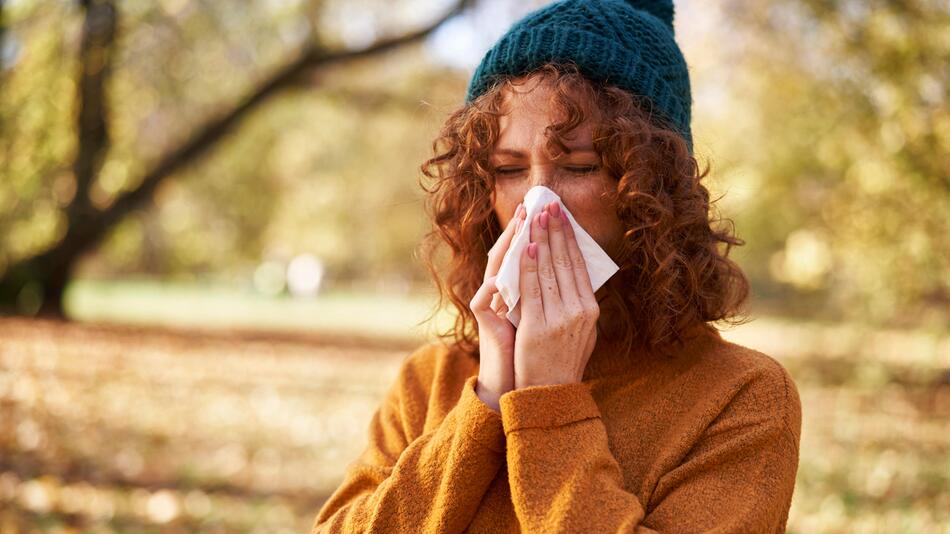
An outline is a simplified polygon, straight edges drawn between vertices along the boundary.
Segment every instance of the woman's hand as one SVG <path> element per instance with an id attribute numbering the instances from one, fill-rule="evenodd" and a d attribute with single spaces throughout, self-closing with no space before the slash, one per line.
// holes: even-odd
<path id="1" fill-rule="evenodd" d="M 500 410 L 499 399 L 502 394 L 514 388 L 514 348 L 515 336 L 514 327 L 506 316 L 508 309 L 495 284 L 495 280 L 505 254 L 514 236 L 524 221 L 526 213 L 520 202 L 511 220 L 488 254 L 488 259 L 483 283 L 472 299 L 469 304 L 478 324 L 479 350 L 479 373 L 476 388 L 476 393 L 482 401 L 497 411 Z"/>
<path id="2" fill-rule="evenodd" d="M 538 385 L 575 383 L 582 381 L 585 368 L 596 343 L 596 327 L 600 309 L 594 294 L 583 256 L 577 244 L 572 227 L 556 201 L 547 205 L 530 223 L 531 242 L 522 255 L 520 279 L 521 305 L 521 318 L 516 334 L 514 360 L 515 368 L 515 389 Z"/>

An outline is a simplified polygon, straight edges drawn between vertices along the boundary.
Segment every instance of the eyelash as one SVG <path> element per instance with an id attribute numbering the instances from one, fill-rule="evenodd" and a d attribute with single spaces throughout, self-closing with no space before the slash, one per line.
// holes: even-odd
<path id="1" fill-rule="evenodd" d="M 600 166 L 595 165 L 591 166 L 571 167 L 565 167 L 571 171 L 580 174 L 588 174 L 597 170 Z M 521 171 L 521 169 L 508 169 L 496 168 L 495 172 L 499 174 L 514 174 Z"/>

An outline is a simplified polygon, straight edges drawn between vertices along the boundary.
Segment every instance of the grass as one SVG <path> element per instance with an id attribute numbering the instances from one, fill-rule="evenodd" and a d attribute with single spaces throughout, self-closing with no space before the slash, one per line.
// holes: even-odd
<path id="1" fill-rule="evenodd" d="M 390 337 L 427 338 L 433 332 L 430 323 L 421 324 L 431 313 L 435 298 L 429 295 L 411 295 L 381 292 L 329 291 L 311 299 L 297 298 L 288 295 L 270 296 L 255 292 L 253 288 L 239 289 L 224 285 L 192 283 L 173 283 L 144 280 L 111 281 L 93 280 L 79 280 L 69 286 L 64 297 L 64 308 L 68 317 L 81 321 L 114 322 L 182 327 L 200 326 L 215 328 L 257 329 L 283 331 L 309 331 L 354 334 L 372 333 Z M 452 324 L 452 317 L 443 311 L 433 319 L 435 327 L 445 328 Z"/>

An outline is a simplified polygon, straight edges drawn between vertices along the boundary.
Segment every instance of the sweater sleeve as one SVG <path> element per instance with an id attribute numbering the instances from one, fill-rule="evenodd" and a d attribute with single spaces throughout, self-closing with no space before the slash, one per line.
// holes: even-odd
<path id="1" fill-rule="evenodd" d="M 711 532 L 728 533 L 784 532 L 797 470 L 800 427 L 800 402 L 793 382 L 778 377 L 779 382 L 769 381 L 771 389 L 742 387 L 692 446 L 681 463 L 661 477 L 648 504 L 624 488 L 621 467 L 609 448 L 606 427 L 587 383 L 534 386 L 508 392 L 500 398 L 512 499 L 519 522 L 525 532 L 560 532 L 565 531 L 618 532 L 642 534 L 664 532 Z M 778 404 L 762 408 L 763 397 L 782 397 Z"/>
<path id="2" fill-rule="evenodd" d="M 374 414 L 369 425 L 369 444 L 348 467 L 343 481 L 319 510 L 312 528 L 312 533 L 391 532 L 460 532 L 469 524 L 490 484 L 504 460 L 504 437 L 500 414 L 485 404 L 475 393 L 476 375 L 466 379 L 458 401 L 435 428 L 412 439 L 412 421 L 423 421 L 426 414 L 412 413 L 415 407 L 418 411 L 427 403 L 418 390 L 427 385 L 412 372 L 411 366 L 403 365 L 396 381 Z"/>

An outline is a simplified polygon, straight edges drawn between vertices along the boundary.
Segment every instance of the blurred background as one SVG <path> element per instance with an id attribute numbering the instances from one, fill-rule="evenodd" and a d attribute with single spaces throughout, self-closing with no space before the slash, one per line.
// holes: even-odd
<path id="1" fill-rule="evenodd" d="M 0 325 L 0 532 L 304 532 L 363 445 L 370 418 L 403 357 L 454 319 L 444 311 L 429 317 L 436 295 L 415 250 L 427 228 L 418 171 L 442 122 L 462 102 L 468 80 L 483 53 L 518 17 L 548 2 L 516 0 L 163 0 L 155 2 L 0 0 Z M 752 322 L 723 332 L 723 337 L 770 354 L 789 369 L 800 389 L 804 416 L 800 467 L 788 532 L 950 532 L 950 109 L 950 4 L 935 0 L 715 0 L 676 0 L 676 33 L 693 76 L 695 153 L 713 168 L 705 183 L 746 245 L 732 251 L 753 282 Z"/>

